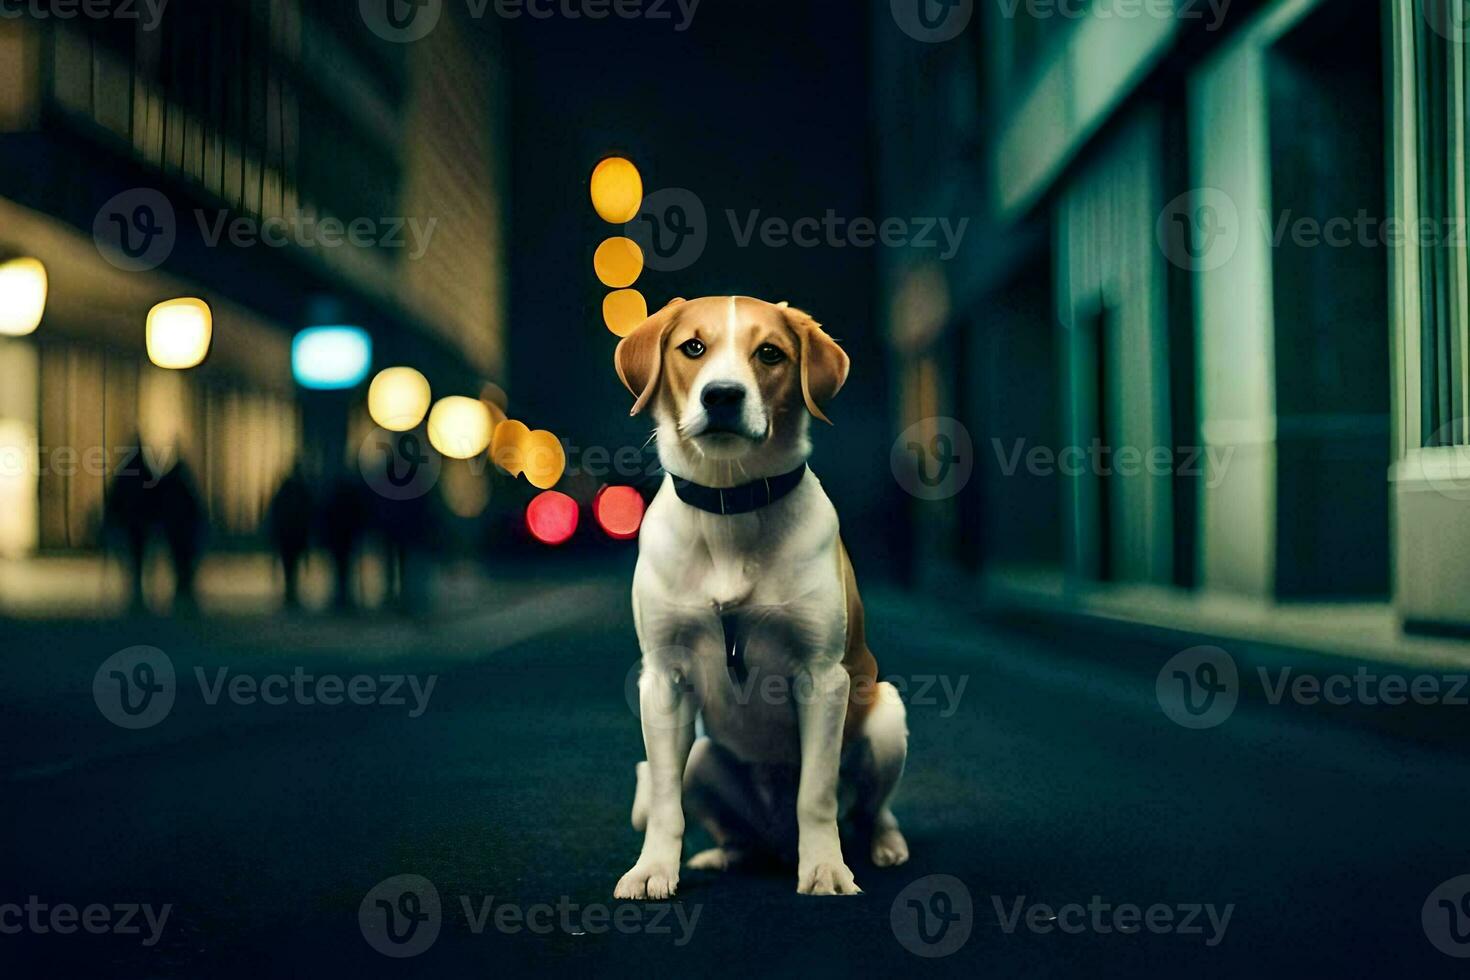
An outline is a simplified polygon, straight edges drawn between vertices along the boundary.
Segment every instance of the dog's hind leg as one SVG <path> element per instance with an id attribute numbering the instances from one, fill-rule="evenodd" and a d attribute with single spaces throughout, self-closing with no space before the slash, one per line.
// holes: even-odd
<path id="1" fill-rule="evenodd" d="M 854 778 L 856 794 L 852 815 L 855 827 L 870 838 L 870 857 L 877 867 L 899 866 L 909 859 L 909 850 L 890 805 L 902 775 L 906 761 L 908 736 L 905 707 L 895 687 L 886 681 L 876 685 L 877 693 L 875 703 L 862 724 L 860 744 L 854 747 L 860 754 Z"/>
<path id="2" fill-rule="evenodd" d="M 686 812 L 700 823 L 715 841 L 716 846 L 694 855 L 685 864 L 692 870 L 725 870 L 749 857 L 760 817 L 751 806 L 755 795 L 746 767 L 707 736 L 695 740 L 685 774 L 684 803 Z"/>

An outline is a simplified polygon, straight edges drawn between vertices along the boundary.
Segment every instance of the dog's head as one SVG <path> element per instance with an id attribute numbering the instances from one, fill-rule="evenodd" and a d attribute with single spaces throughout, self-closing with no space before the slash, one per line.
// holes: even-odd
<path id="1" fill-rule="evenodd" d="M 676 448 L 665 444 L 672 439 L 684 456 L 695 459 L 756 462 L 762 455 L 773 460 L 805 451 L 808 415 L 829 421 L 821 409 L 842 387 L 849 371 L 849 357 L 810 315 L 787 306 L 744 297 L 711 297 L 691 301 L 675 300 L 635 329 L 619 343 L 615 357 L 618 374 L 635 398 L 632 415 L 651 408 L 659 425 L 660 453 Z"/>

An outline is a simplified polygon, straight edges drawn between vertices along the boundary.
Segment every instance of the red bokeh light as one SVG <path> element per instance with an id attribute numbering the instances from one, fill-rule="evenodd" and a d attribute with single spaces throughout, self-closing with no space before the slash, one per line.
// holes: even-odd
<path id="1" fill-rule="evenodd" d="M 579 508 L 575 500 L 565 494 L 555 491 L 545 491 L 532 500 L 526 509 L 526 525 L 532 536 L 546 545 L 557 546 L 564 544 L 574 535 L 579 523 Z"/>
<path id="2" fill-rule="evenodd" d="M 640 493 L 631 486 L 605 486 L 594 499 L 593 511 L 597 521 L 607 535 L 617 540 L 631 540 L 637 537 L 644 513 L 644 502 Z"/>

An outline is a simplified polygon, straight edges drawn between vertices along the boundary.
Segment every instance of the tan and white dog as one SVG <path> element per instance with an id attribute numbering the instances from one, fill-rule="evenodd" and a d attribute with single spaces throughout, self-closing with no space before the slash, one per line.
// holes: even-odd
<path id="1" fill-rule="evenodd" d="M 632 599 L 642 659 L 638 698 L 647 759 L 639 765 L 632 824 L 646 833 L 640 857 L 614 889 L 617 898 L 662 900 L 676 892 L 687 811 L 709 831 L 718 846 L 690 858 L 689 868 L 722 870 L 756 853 L 796 862 L 798 893 L 846 896 L 860 892 L 842 852 L 838 819 L 846 819 L 879 867 L 902 864 L 909 850 L 889 806 L 906 762 L 907 734 L 904 707 L 893 685 L 876 682 L 877 665 L 866 644 L 861 601 L 833 506 L 807 465 L 809 421 L 846 381 L 850 359 L 811 316 L 795 309 L 740 296 L 674 301 L 630 333 L 616 348 L 616 371 L 637 400 L 631 412 L 653 411 L 659 457 L 667 475 L 643 522 Z"/>

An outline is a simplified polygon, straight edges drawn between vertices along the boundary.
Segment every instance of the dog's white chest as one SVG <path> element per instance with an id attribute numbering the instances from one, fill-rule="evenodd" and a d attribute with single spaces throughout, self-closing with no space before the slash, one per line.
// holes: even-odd
<path id="1" fill-rule="evenodd" d="M 806 665 L 843 656 L 847 613 L 837 559 L 837 519 L 830 503 L 814 478 L 786 498 L 754 514 L 730 516 L 704 514 L 678 501 L 672 493 L 661 493 L 650 508 L 640 539 L 640 560 L 634 583 L 634 607 L 646 666 L 678 669 L 696 687 L 709 733 L 746 758 L 776 761 L 791 758 L 797 747 L 790 684 Z M 731 670 L 730 645 L 737 645 L 742 676 Z"/>

